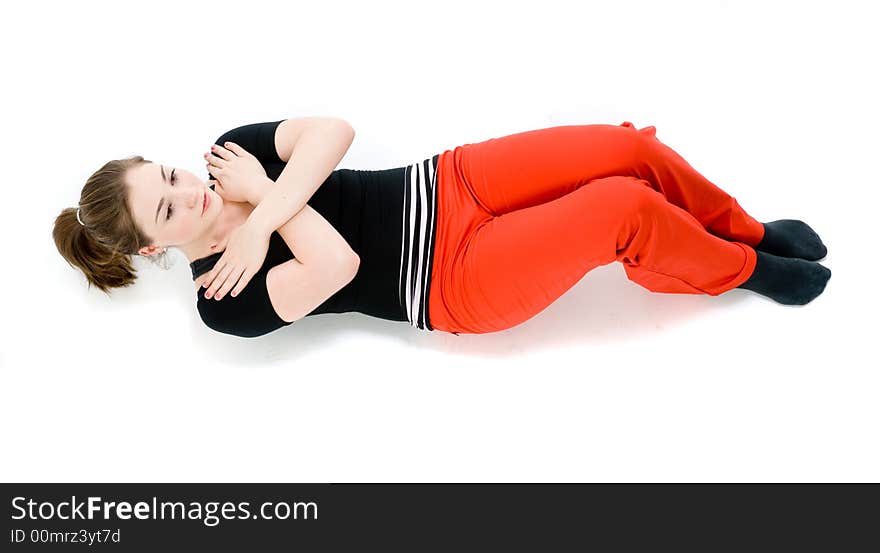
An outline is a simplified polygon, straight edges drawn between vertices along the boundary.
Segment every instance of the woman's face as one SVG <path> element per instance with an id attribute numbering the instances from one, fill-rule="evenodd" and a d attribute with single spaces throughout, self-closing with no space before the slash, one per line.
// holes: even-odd
<path id="1" fill-rule="evenodd" d="M 145 163 L 128 170 L 129 197 L 135 221 L 145 233 L 153 238 L 154 244 L 138 251 L 142 255 L 151 255 L 164 248 L 174 246 L 183 247 L 210 233 L 222 209 L 223 202 L 219 195 L 210 189 L 208 184 L 189 171 L 154 163 Z"/>

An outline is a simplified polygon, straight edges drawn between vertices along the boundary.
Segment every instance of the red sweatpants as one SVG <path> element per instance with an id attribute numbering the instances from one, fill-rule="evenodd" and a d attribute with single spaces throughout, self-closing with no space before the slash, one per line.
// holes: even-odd
<path id="1" fill-rule="evenodd" d="M 514 134 L 456 147 L 440 154 L 437 170 L 437 226 L 429 302 L 429 322 L 435 330 L 459 333 L 487 333 L 514 327 L 542 311 L 595 267 L 621 260 L 629 279 L 654 292 L 719 295 L 740 285 L 752 274 L 757 258 L 753 247 L 763 239 L 763 226 L 740 207 L 736 199 L 702 176 L 677 153 L 657 139 L 653 125 L 638 130 L 628 120 L 620 125 L 595 124 L 559 126 Z"/>

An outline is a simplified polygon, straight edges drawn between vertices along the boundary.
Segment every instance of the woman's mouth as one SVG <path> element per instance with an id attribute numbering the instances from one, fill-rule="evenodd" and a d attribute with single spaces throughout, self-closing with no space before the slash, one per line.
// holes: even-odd
<path id="1" fill-rule="evenodd" d="M 203 207 L 202 212 L 202 216 L 206 212 L 209 206 L 210 202 L 210 198 L 207 192 L 207 190 L 204 195 Z"/>

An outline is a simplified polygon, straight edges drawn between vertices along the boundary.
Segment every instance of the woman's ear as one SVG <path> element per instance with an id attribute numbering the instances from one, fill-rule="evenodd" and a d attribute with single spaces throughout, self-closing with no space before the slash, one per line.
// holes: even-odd
<path id="1" fill-rule="evenodd" d="M 165 253 L 167 250 L 167 248 L 161 248 L 157 246 L 146 246 L 139 249 L 138 252 L 141 255 L 147 257 L 154 255 L 158 253 Z"/>

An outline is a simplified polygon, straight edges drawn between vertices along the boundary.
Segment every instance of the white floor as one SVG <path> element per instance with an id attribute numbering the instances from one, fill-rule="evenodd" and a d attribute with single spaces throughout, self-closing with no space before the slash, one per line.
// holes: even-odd
<path id="1" fill-rule="evenodd" d="M 877 481 L 880 477 L 877 324 L 878 89 L 871 52 L 879 49 L 863 4 L 715 2 L 633 3 L 542 2 L 540 8 L 493 5 L 446 2 L 443 10 L 415 4 L 404 14 L 379 4 L 300 4 L 269 18 L 258 1 L 243 16 L 229 4 L 213 3 L 210 26 L 201 7 L 177 6 L 173 20 L 161 9 L 136 12 L 142 23 L 132 27 L 123 8 L 104 14 L 58 2 L 53 19 L 22 11 L 18 28 L 0 35 L 4 48 L 19 52 L 8 70 L 19 87 L 4 104 L 2 237 L 4 302 L 0 343 L 0 480 L 9 482 L 76 481 L 362 482 L 385 481 Z M 431 333 L 359 314 L 313 316 L 253 341 L 214 333 L 199 321 L 189 269 L 181 252 L 167 272 L 138 259 L 140 281 L 107 299 L 59 256 L 51 239 L 52 222 L 63 207 L 75 206 L 83 183 L 106 160 L 137 154 L 207 176 L 199 155 L 220 132 L 241 123 L 315 114 L 345 116 L 359 134 L 339 167 L 385 169 L 462 144 L 547 125 L 630 122 L 647 126 L 760 220 L 802 218 L 819 233 L 830 251 L 822 263 L 834 272 L 824 294 L 805 307 L 784 306 L 742 289 L 716 297 L 652 293 L 627 280 L 619 263 L 594 270 L 549 308 L 515 329 L 486 335 Z M 413 28 L 431 16 L 438 27 Z M 63 25 L 76 11 L 80 27 Z"/>

